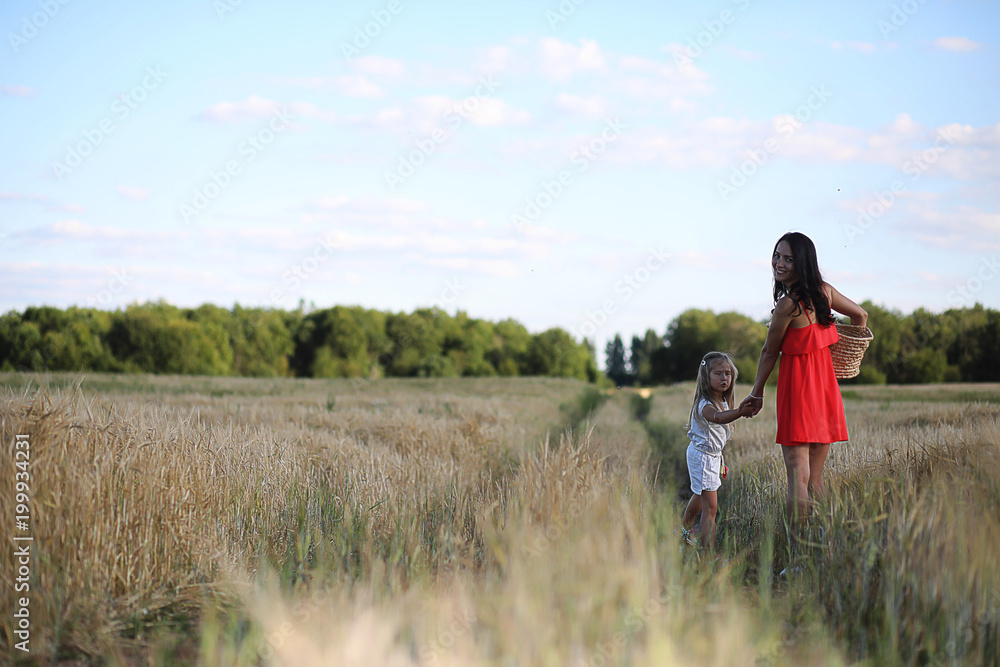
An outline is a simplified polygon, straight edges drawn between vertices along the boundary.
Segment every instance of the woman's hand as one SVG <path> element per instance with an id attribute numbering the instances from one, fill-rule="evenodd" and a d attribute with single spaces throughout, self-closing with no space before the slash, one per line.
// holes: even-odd
<path id="1" fill-rule="evenodd" d="M 763 397 L 756 397 L 749 395 L 740 403 L 739 410 L 743 416 L 748 418 L 756 416 L 759 413 L 763 406 Z"/>

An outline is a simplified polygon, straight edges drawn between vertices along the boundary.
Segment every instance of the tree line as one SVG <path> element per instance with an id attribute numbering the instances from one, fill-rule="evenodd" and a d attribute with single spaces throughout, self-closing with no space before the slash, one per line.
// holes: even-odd
<path id="1" fill-rule="evenodd" d="M 907 315 L 866 302 L 861 305 L 869 314 L 868 326 L 875 336 L 863 359 L 859 377 L 844 382 L 879 384 L 1000 381 L 1000 312 L 977 304 L 973 308 L 951 309 L 942 313 L 933 313 L 921 308 Z M 689 309 L 671 321 L 662 338 L 651 328 L 642 337 L 633 336 L 628 350 L 618 333 L 606 346 L 606 375 L 617 385 L 652 385 L 695 379 L 700 358 L 710 350 L 728 351 L 734 358 L 742 382 L 752 383 L 760 351 L 766 337 L 767 325 L 735 312 L 714 313 L 710 310 Z M 772 374 L 771 381 L 776 381 L 777 374 Z"/>
<path id="2" fill-rule="evenodd" d="M 232 310 L 208 304 L 195 308 L 181 308 L 159 301 L 108 311 L 90 308 L 27 307 L 23 312 L 11 311 L 0 317 L 0 369 L 7 371 L 84 371 L 132 373 L 365 378 L 386 376 L 405 377 L 511 376 L 522 375 L 573 377 L 593 383 L 601 377 L 589 342 L 576 342 L 569 333 L 557 327 L 534 335 L 514 319 L 493 322 L 472 318 L 460 311 L 453 316 L 438 308 L 422 308 L 409 313 L 394 313 L 356 307 L 339 306 L 308 312 L 234 306 Z"/>
<path id="3" fill-rule="evenodd" d="M 561 327 L 533 334 L 513 318 L 495 322 L 472 318 L 460 310 L 453 316 L 438 308 L 422 308 L 409 313 L 391 313 L 351 305 L 309 311 L 235 307 L 228 309 L 208 304 L 195 308 L 181 308 L 159 301 L 108 311 L 92 308 L 31 307 L 0 316 L 0 371 L 87 371 L 132 373 L 365 378 L 379 377 L 556 376 L 620 385 L 654 385 L 694 379 L 700 358 L 711 349 L 732 353 L 743 382 L 751 382 L 766 334 L 766 324 L 735 312 L 688 309 L 669 322 L 662 336 L 653 329 L 633 338 L 627 349 L 619 333 L 607 344 L 605 375 L 597 369 L 593 345 L 586 339 L 579 343 Z M 920 309 L 908 314 L 864 302 L 875 337 L 862 362 L 858 383 L 919 383 L 1000 381 L 1000 312 L 981 305 L 935 313 Z"/>

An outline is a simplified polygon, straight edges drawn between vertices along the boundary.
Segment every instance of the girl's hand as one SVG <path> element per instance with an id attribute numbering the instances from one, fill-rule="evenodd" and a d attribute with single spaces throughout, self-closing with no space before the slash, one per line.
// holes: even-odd
<path id="1" fill-rule="evenodd" d="M 750 396 L 747 396 L 740 405 L 739 409 L 741 414 L 745 417 L 755 417 L 763 407 L 763 398 L 758 398 Z M 743 413 L 745 409 L 747 413 Z"/>

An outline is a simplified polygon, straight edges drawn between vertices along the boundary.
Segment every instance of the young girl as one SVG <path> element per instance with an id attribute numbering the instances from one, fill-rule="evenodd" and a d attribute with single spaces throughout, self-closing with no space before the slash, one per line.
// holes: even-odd
<path id="1" fill-rule="evenodd" d="M 734 404 L 734 388 L 738 373 L 731 357 L 727 353 L 714 351 L 705 355 L 700 364 L 688 432 L 690 443 L 687 449 L 687 459 L 692 495 L 683 515 L 682 522 L 684 537 L 689 538 L 690 528 L 701 513 L 701 544 L 714 547 L 717 507 L 717 491 L 721 484 L 721 478 L 725 473 L 722 450 L 731 433 L 730 423 L 742 416 L 753 415 L 753 406 L 742 406 L 736 409 L 730 409 Z"/>

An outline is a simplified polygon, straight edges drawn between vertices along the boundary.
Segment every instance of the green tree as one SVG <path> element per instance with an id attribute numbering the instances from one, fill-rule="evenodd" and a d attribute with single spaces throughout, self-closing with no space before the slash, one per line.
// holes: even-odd
<path id="1" fill-rule="evenodd" d="M 236 304 L 233 309 L 228 332 L 233 355 L 233 368 L 237 375 L 255 377 L 280 377 L 290 374 L 289 357 L 295 350 L 292 335 L 287 328 L 286 319 L 281 311 L 257 308 L 247 309 Z"/>
<path id="2" fill-rule="evenodd" d="M 362 326 L 355 317 L 355 312 L 345 307 L 337 306 L 329 309 L 313 311 L 304 317 L 296 336 L 293 364 L 297 375 L 312 377 L 367 377 L 371 366 L 371 358 L 368 351 L 368 338 Z"/>
<path id="3" fill-rule="evenodd" d="M 486 356 L 491 365 L 497 370 L 498 374 L 505 376 L 515 376 L 519 374 L 519 369 L 525 365 L 527 352 L 531 339 L 531 335 L 523 325 L 512 319 L 506 319 L 497 323 L 494 328 L 494 338 L 491 347 Z"/>
<path id="4" fill-rule="evenodd" d="M 652 380 L 656 382 L 693 380 L 697 375 L 698 362 L 707 352 L 715 350 L 727 352 L 733 356 L 741 377 L 753 379 L 760 350 L 766 337 L 767 327 L 739 313 L 728 312 L 717 315 L 710 310 L 689 309 L 681 314 L 670 323 L 664 338 L 665 347 L 659 349 L 650 356 Z"/>
<path id="5" fill-rule="evenodd" d="M 160 300 L 140 306 L 135 304 L 114 313 L 108 335 L 109 348 L 125 370 L 131 372 L 221 375 L 230 374 L 232 355 L 225 332 L 210 323 L 204 328 L 186 315 L 195 316 L 193 311 L 185 312 Z M 205 311 L 201 314 L 209 320 L 215 312 Z"/>
<path id="6" fill-rule="evenodd" d="M 388 376 L 449 376 L 455 374 L 454 366 L 442 358 L 444 334 L 443 320 L 449 316 L 441 309 L 420 309 L 411 314 L 402 313 L 390 315 L 386 322 L 386 330 L 390 342 L 389 350 L 379 358 Z"/>
<path id="7" fill-rule="evenodd" d="M 459 311 L 448 325 L 443 345 L 443 351 L 460 376 L 495 376 L 497 371 L 488 358 L 488 354 L 494 343 L 495 336 L 494 327 L 491 323 L 468 317 L 465 312 Z"/>
<path id="8" fill-rule="evenodd" d="M 616 386 L 626 386 L 631 384 L 633 379 L 627 367 L 626 362 L 625 348 L 620 334 L 616 333 L 613 339 L 608 342 L 606 348 L 606 375 Z"/>
<path id="9" fill-rule="evenodd" d="M 592 382 L 596 381 L 597 373 L 590 348 L 585 344 L 577 344 L 568 332 L 560 328 L 553 328 L 532 337 L 525 356 L 524 365 L 521 369 L 521 374 L 557 377 L 570 377 Z"/>
<path id="10" fill-rule="evenodd" d="M 630 348 L 629 362 L 631 373 L 639 385 L 647 385 L 652 383 L 652 368 L 651 361 L 653 354 L 663 347 L 663 341 L 653 329 L 647 329 L 643 337 L 633 336 Z"/>

